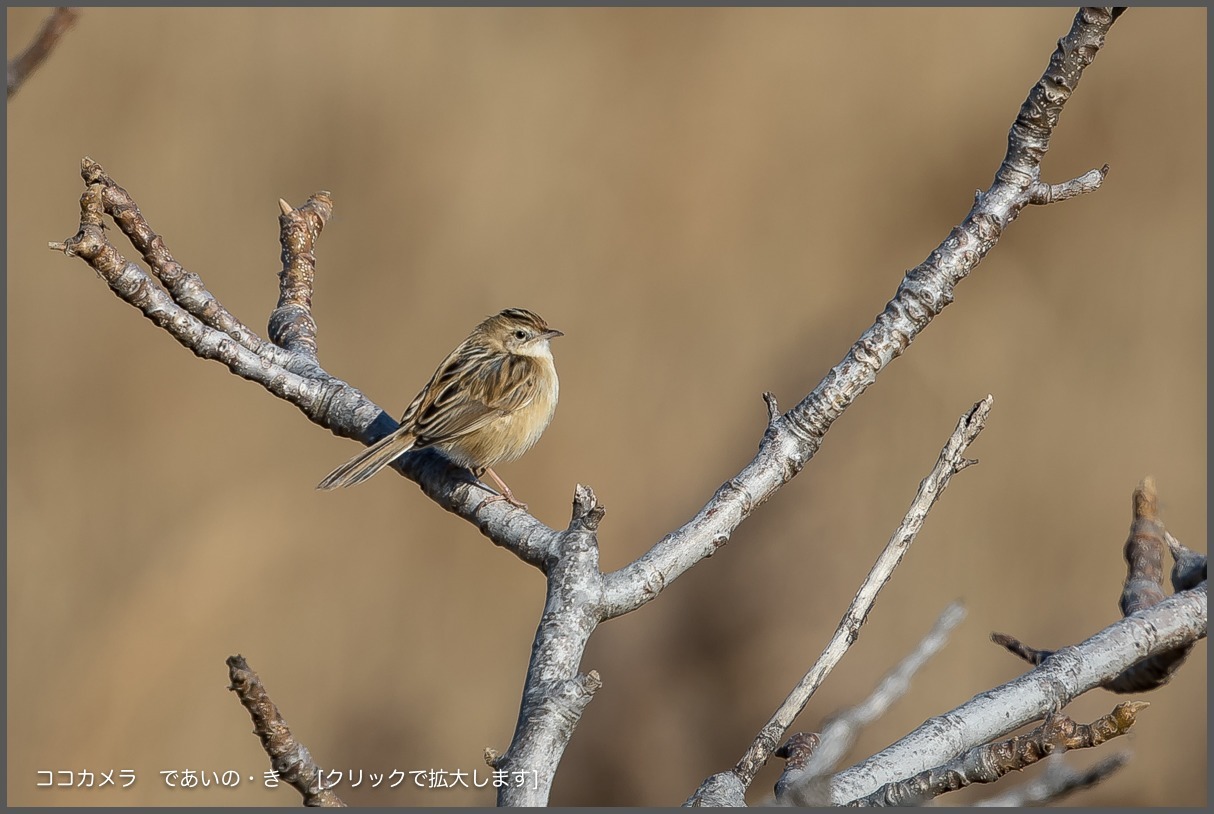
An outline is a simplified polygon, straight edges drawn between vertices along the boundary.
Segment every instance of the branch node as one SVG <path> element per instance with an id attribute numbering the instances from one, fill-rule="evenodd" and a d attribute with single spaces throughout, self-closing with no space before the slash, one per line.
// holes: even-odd
<path id="1" fill-rule="evenodd" d="M 797 732 L 791 735 L 786 742 L 773 753 L 775 757 L 786 759 L 788 766 L 792 768 L 803 768 L 806 762 L 820 744 L 821 739 L 818 733 Z"/>
<path id="2" fill-rule="evenodd" d="M 763 398 L 766 404 L 768 411 L 768 424 L 769 428 L 773 428 L 781 417 L 776 398 L 772 392 L 763 392 Z"/>
<path id="3" fill-rule="evenodd" d="M 1099 169 L 1094 169 L 1078 177 L 1059 184 L 1050 184 L 1040 181 L 1032 183 L 1026 191 L 1027 203 L 1034 205 L 1046 205 L 1093 192 L 1099 189 L 1108 173 L 1109 168 L 1106 163 Z"/>
<path id="4" fill-rule="evenodd" d="M 575 490 L 572 515 L 569 530 L 573 531 L 580 530 L 590 532 L 596 531 L 606 511 L 605 507 L 599 506 L 595 495 L 590 487 L 577 483 Z"/>
<path id="5" fill-rule="evenodd" d="M 85 183 L 89 185 L 103 181 L 107 175 L 101 165 L 88 156 L 84 156 L 81 161 L 81 175 Z"/>
<path id="6" fill-rule="evenodd" d="M 1171 574 L 1171 580 L 1174 591 L 1188 590 L 1207 580 L 1207 557 L 1189 549 L 1182 544 L 1169 532 L 1165 530 L 1164 538 L 1174 559 L 1174 564 Z"/>
<path id="7" fill-rule="evenodd" d="M 602 686 L 602 680 L 600 675 L 596 670 L 592 669 L 587 674 L 578 674 L 577 680 L 581 690 L 588 696 L 594 695 Z"/>

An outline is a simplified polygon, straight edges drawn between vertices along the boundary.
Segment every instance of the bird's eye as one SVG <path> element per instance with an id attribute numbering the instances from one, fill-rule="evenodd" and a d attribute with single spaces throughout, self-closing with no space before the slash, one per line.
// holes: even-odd
<path id="1" fill-rule="evenodd" d="M 520 341 L 526 339 L 527 335 L 525 331 L 521 329 L 516 329 L 513 334 L 516 339 Z"/>

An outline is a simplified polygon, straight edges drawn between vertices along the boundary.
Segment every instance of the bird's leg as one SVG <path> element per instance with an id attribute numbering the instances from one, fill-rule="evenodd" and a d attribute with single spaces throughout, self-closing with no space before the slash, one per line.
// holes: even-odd
<path id="1" fill-rule="evenodd" d="M 517 507 L 527 510 L 527 504 L 523 503 L 513 496 L 512 492 L 502 479 L 490 468 L 486 468 L 484 473 L 489 475 L 500 491 L 500 493 L 487 498 L 479 504 L 476 511 L 478 511 L 487 504 L 499 501 L 504 500 Z"/>

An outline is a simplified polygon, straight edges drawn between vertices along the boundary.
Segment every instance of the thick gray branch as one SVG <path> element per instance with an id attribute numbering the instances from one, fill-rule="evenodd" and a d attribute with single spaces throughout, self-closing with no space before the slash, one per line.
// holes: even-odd
<path id="1" fill-rule="evenodd" d="M 1105 174 L 1098 170 L 1054 188 L 1041 187 L 1040 166 L 1059 116 L 1086 66 L 1092 62 L 1116 16 L 1107 9 L 1084 9 L 1077 15 L 1068 34 L 1059 43 L 1041 80 L 1032 88 L 1011 129 L 1007 153 L 990 188 L 979 195 L 968 215 L 923 263 L 907 272 L 892 301 L 808 397 L 782 416 L 774 412 L 774 400 L 768 397 L 773 413 L 757 456 L 736 476 L 719 488 L 710 501 L 684 526 L 663 538 L 635 562 L 607 576 L 606 591 L 608 616 L 622 615 L 648 602 L 691 567 L 726 544 L 738 525 L 785 483 L 792 479 L 816 453 L 828 429 L 875 379 L 954 298 L 954 290 L 996 244 L 1005 229 L 1026 205 L 1097 190 Z"/>
<path id="2" fill-rule="evenodd" d="M 1206 582 L 1195 588 L 1172 596 L 1158 604 L 1116 622 L 1077 646 L 1063 648 L 1034 670 L 1010 682 L 979 695 L 948 713 L 928 719 L 922 726 L 879 753 L 834 776 L 831 799 L 837 805 L 870 795 L 882 786 L 944 764 L 973 747 L 1002 736 L 1066 706 L 1072 699 L 1102 684 L 1140 660 L 1205 637 L 1207 626 Z"/>
<path id="3" fill-rule="evenodd" d="M 918 774 L 906 780 L 888 784 L 867 797 L 848 803 L 856 807 L 921 805 L 935 797 L 976 783 L 991 784 L 1013 771 L 1022 771 L 1043 759 L 1070 750 L 1097 747 L 1111 739 L 1125 734 L 1134 726 L 1138 713 L 1150 705 L 1144 702 L 1123 702 L 1107 715 L 1090 724 L 1078 724 L 1067 716 L 1057 713 L 1050 714 L 1041 726 L 1028 733 L 1004 741 L 976 746 L 947 764 Z"/>
<path id="4" fill-rule="evenodd" d="M 585 707 L 602 683 L 595 670 L 584 676 L 578 670 L 586 644 L 602 616 L 602 587 L 598 563 L 597 529 L 605 511 L 588 487 L 576 486 L 572 518 L 567 530 L 560 535 L 547 567 L 547 600 L 535 637 L 516 729 L 508 752 L 492 761 L 496 769 L 535 773 L 535 782 L 521 785 L 508 784 L 499 788 L 498 803 L 504 806 L 545 806 L 559 762 Z"/>
<path id="5" fill-rule="evenodd" d="M 309 317 L 299 313 L 311 295 L 302 288 L 311 284 L 310 263 L 313 242 L 333 204 L 324 193 L 315 194 L 304 207 L 283 215 L 283 269 L 279 304 L 272 319 L 275 336 L 295 350 L 264 341 L 239 321 L 206 289 L 199 276 L 183 268 L 170 254 L 162 238 L 153 231 L 128 193 L 108 176 L 98 163 L 87 157 L 82 160 L 81 173 L 87 185 L 80 201 L 81 217 L 78 234 L 63 242 L 50 243 L 50 248 L 85 260 L 118 296 L 136 308 L 195 355 L 223 363 L 232 373 L 255 383 L 301 410 L 310 420 L 340 436 L 372 442 L 392 431 L 397 423 L 357 389 L 324 371 L 310 353 L 315 331 Z M 484 493 L 467 472 L 430 449 L 404 455 L 391 466 L 417 483 L 434 502 L 474 523 L 490 540 L 540 568 L 545 562 L 558 533 L 524 512 L 504 502 L 484 503 Z M 151 274 L 129 261 L 109 242 L 103 227 L 103 216 L 108 214 L 152 269 Z"/>

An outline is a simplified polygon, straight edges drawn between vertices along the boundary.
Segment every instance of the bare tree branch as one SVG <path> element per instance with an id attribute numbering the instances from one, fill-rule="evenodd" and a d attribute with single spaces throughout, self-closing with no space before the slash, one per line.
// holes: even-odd
<path id="1" fill-rule="evenodd" d="M 1002 742 L 982 745 L 969 750 L 959 758 L 937 768 L 923 772 L 907 780 L 888 784 L 872 794 L 848 804 L 852 806 L 898 806 L 919 805 L 939 795 L 978 783 L 993 783 L 1012 771 L 1020 771 L 1053 754 L 1071 749 L 1092 748 L 1128 732 L 1135 722 L 1137 713 L 1149 705 L 1144 702 L 1123 702 L 1107 715 L 1090 724 L 1078 724 L 1065 715 L 1053 714 L 1040 726 L 1028 733 Z"/>
<path id="2" fill-rule="evenodd" d="M 467 519 L 491 540 L 542 571 L 547 576 L 547 603 L 537 631 L 514 739 L 493 765 L 537 773 L 542 782 L 526 796 L 504 788 L 498 802 L 540 804 L 547 802 L 553 774 L 581 713 L 601 682 L 596 672 L 578 673 L 585 646 L 598 623 L 642 607 L 687 570 L 723 546 L 740 523 L 811 460 L 831 425 L 953 298 L 955 286 L 975 268 L 1025 206 L 1062 200 L 1100 188 L 1108 167 L 1056 185 L 1040 179 L 1040 164 L 1062 109 L 1118 13 L 1107 9 L 1083 9 L 1051 58 L 1049 68 L 1028 96 L 1009 134 L 1008 151 L 990 188 L 979 195 L 969 214 L 923 263 L 908 272 L 884 311 L 812 393 L 782 416 L 768 394 L 769 423 L 755 459 L 724 484 L 694 518 L 662 539 L 638 560 L 608 575 L 599 572 L 596 532 L 602 513 L 590 489 L 578 486 L 570 528 L 558 532 L 506 502 L 487 503 L 469 473 L 431 449 L 407 453 L 392 464 L 442 507 Z M 244 326 L 209 293 L 198 277 L 179 266 L 127 193 L 87 157 L 81 167 L 87 190 L 82 197 L 80 229 L 73 238 L 50 247 L 83 258 L 116 293 L 199 357 L 215 360 L 301 410 L 313 422 L 339 435 L 371 444 L 396 428 L 395 420 L 355 388 L 325 372 L 318 362 L 315 324 L 311 312 L 315 242 L 333 207 L 328 193 L 318 193 L 299 209 L 280 203 L 283 256 L 279 301 L 270 321 L 268 342 Z M 721 786 L 738 799 L 827 670 L 812 671 L 734 770 Z M 150 275 L 122 256 L 101 229 L 107 213 L 152 269 Z M 841 628 L 843 637 L 854 636 L 863 620 L 862 612 Z M 1148 611 L 1161 613 L 1170 600 Z"/>
<path id="3" fill-rule="evenodd" d="M 84 259 L 115 293 L 201 358 L 219 361 L 233 373 L 257 384 L 301 410 L 311 421 L 338 434 L 371 443 L 395 429 L 397 422 L 355 388 L 324 371 L 309 353 L 282 348 L 262 339 L 236 319 L 203 285 L 200 278 L 174 261 L 162 238 L 154 232 L 128 193 L 108 176 L 98 163 L 86 157 L 80 170 L 87 186 L 81 198 L 80 231 L 67 241 L 49 243 L 51 249 Z M 442 507 L 473 522 L 484 535 L 527 562 L 542 568 L 557 533 L 525 512 L 502 502 L 484 504 L 482 491 L 467 472 L 431 449 L 402 455 L 392 466 L 421 485 L 424 492 Z M 284 271 L 280 299 L 275 314 L 288 314 L 297 321 L 302 302 L 310 302 L 310 293 L 300 290 L 309 274 Z M 164 289 L 135 263 L 127 261 L 108 239 L 102 224 L 107 213 L 141 254 Z M 317 218 L 321 222 L 304 224 L 312 242 L 333 206 L 324 192 L 315 194 L 300 210 L 302 219 Z M 312 243 L 292 249 L 298 234 L 290 224 L 283 224 L 284 270 L 300 261 L 293 259 L 299 250 L 311 255 Z"/>
<path id="4" fill-rule="evenodd" d="M 1062 755 L 1055 756 L 1047 762 L 1045 771 L 1040 775 L 1006 792 L 974 803 L 978 807 L 1021 807 L 1046 805 L 1060 800 L 1076 791 L 1092 787 L 1122 768 L 1129 760 L 1129 752 L 1120 752 L 1103 759 L 1085 769 L 1073 769 Z"/>
<path id="5" fill-rule="evenodd" d="M 1124 616 L 1157 604 L 1163 599 L 1163 553 L 1166 539 L 1176 561 L 1172 578 L 1176 590 L 1189 589 L 1205 579 L 1205 559 L 1182 546 L 1168 534 L 1158 516 L 1158 500 L 1154 480 L 1147 476 L 1132 495 L 1133 515 L 1130 533 L 1124 547 L 1124 556 L 1127 562 L 1127 575 L 1119 604 Z M 1117 693 L 1133 693 L 1150 691 L 1166 684 L 1183 663 L 1192 649 L 1194 642 L 1188 642 L 1172 650 L 1161 653 L 1132 665 L 1123 672 L 1104 683 L 1105 688 Z M 1031 664 L 1039 665 L 1056 651 L 1036 649 L 1027 645 L 1010 635 L 996 632 L 991 635 L 992 640 Z"/>
<path id="6" fill-rule="evenodd" d="M 673 580 L 726 543 L 733 529 L 774 492 L 798 473 L 818 449 L 828 428 L 952 299 L 955 286 L 977 266 L 1024 207 L 1099 189 L 1108 166 L 1054 188 L 1042 183 L 1039 168 L 1062 110 L 1087 66 L 1092 62 L 1116 16 L 1107 9 L 1085 8 L 1078 13 L 1067 36 L 1060 41 L 1041 80 L 1032 88 L 1009 133 L 1008 150 L 991 187 L 978 195 L 967 217 L 923 264 L 909 271 L 885 310 L 810 395 L 785 415 L 778 414 L 774 398 L 768 395 L 769 425 L 757 457 L 737 476 L 722 486 L 695 518 L 665 538 L 635 562 L 605 577 L 609 615 L 625 613 L 653 599 Z M 727 800 L 715 801 L 706 797 L 707 783 L 689 798 L 688 805 L 732 804 L 776 746 L 788 727 L 786 702 L 732 772 L 737 780 L 710 777 L 712 788 L 726 792 Z M 801 685 L 813 684 L 809 675 Z"/>
<path id="7" fill-rule="evenodd" d="M 954 287 L 977 266 L 1024 207 L 1050 198 L 1041 185 L 1040 166 L 1061 111 L 1098 51 L 1115 17 L 1108 9 L 1083 8 L 1053 54 L 1043 77 L 1031 90 L 1010 131 L 1007 152 L 990 188 L 979 196 L 964 221 L 920 265 L 908 271 L 892 300 L 846 355 L 805 399 L 781 417 L 769 395 L 769 425 L 757 455 L 740 473 L 725 483 L 691 521 L 662 539 L 639 559 L 606 577 L 606 598 L 610 618 L 630 611 L 651 600 L 688 569 L 726 544 L 734 529 L 773 493 L 795 476 L 816 453 L 828 429 L 894 359 L 901 355 L 920 332 L 954 299 Z M 1057 193 L 1058 200 L 1098 189 L 1105 175 L 1103 168 L 1063 184 L 1067 194 Z"/>
<path id="8" fill-rule="evenodd" d="M 328 807 L 345 807 L 344 802 L 331 790 L 321 786 L 321 771 L 305 746 L 296 740 L 256 674 L 240 654 L 227 658 L 231 683 L 229 689 L 235 693 L 248 711 L 254 723 L 254 731 L 270 759 L 271 766 L 280 778 L 298 790 L 302 797 L 305 806 Z"/>
<path id="9" fill-rule="evenodd" d="M 333 205 L 329 192 L 323 191 L 311 197 L 303 207 L 294 210 L 285 200 L 280 199 L 280 238 L 283 268 L 280 274 L 280 295 L 278 305 L 271 315 L 268 324 L 268 336 L 276 345 L 314 359 L 317 355 L 316 324 L 311 312 L 311 300 L 314 284 L 316 262 L 314 252 L 315 241 L 331 214 Z"/>
<path id="10" fill-rule="evenodd" d="M 1123 616 L 1156 604 L 1164 598 L 1163 583 L 1164 528 L 1158 517 L 1158 499 L 1154 480 L 1147 476 L 1135 490 L 1132 497 L 1132 520 L 1130 532 L 1123 551 L 1127 564 L 1127 575 L 1119 605 Z"/>
<path id="11" fill-rule="evenodd" d="M 589 488 L 580 485 L 576 488 L 572 517 L 547 570 L 547 599 L 534 642 L 516 730 L 507 752 L 492 762 L 493 767 L 508 771 L 538 772 L 537 781 L 531 785 L 506 785 L 499 787 L 498 804 L 505 806 L 545 806 L 559 762 L 582 713 L 602 683 L 596 671 L 583 675 L 577 672 L 588 639 L 602 617 L 601 583 L 596 532 L 605 512 Z"/>
<path id="12" fill-rule="evenodd" d="M 60 39 L 75 22 L 79 16 L 78 10 L 70 7 L 57 7 L 47 18 L 27 49 L 8 63 L 7 84 L 7 95 L 10 100 L 32 73 L 36 69 L 45 61 Z"/>
<path id="13" fill-rule="evenodd" d="M 798 806 L 816 806 L 829 804 L 829 775 L 853 746 L 862 730 L 886 712 L 893 703 L 904 695 L 909 688 L 911 678 L 946 644 L 953 629 L 965 618 L 965 607 L 960 601 L 955 601 L 946 608 L 928 633 L 908 655 L 885 676 L 871 695 L 861 703 L 832 715 L 819 734 L 820 742 L 811 754 L 794 763 L 790 761 L 776 785 L 776 796 L 783 802 Z M 816 779 L 825 780 L 820 784 L 812 783 Z"/>
<path id="14" fill-rule="evenodd" d="M 732 770 L 743 789 L 749 788 L 755 776 L 774 752 L 792 724 L 821 684 L 859 637 L 861 629 L 881 590 L 890 579 L 916 537 L 932 507 L 946 488 L 952 476 L 974 462 L 964 457 L 966 450 L 984 428 L 994 398 L 988 395 L 962 416 L 930 472 L 923 480 L 902 522 L 892 536 L 865 578 L 827 645 L 813 666 L 785 699 Z M 689 805 L 715 804 L 708 800 L 698 800 L 698 791 L 688 801 Z"/>
<path id="15" fill-rule="evenodd" d="M 868 795 L 885 785 L 945 763 L 974 746 L 999 737 L 1065 707 L 1073 699 L 1112 678 L 1137 661 L 1205 637 L 1207 624 L 1207 596 L 1204 584 L 1172 596 L 1154 606 L 1121 619 L 1080 644 L 1061 649 L 1034 670 L 999 687 L 986 691 L 947 713 L 933 717 L 911 733 L 875 755 L 833 776 L 832 801 L 841 805 Z"/>

